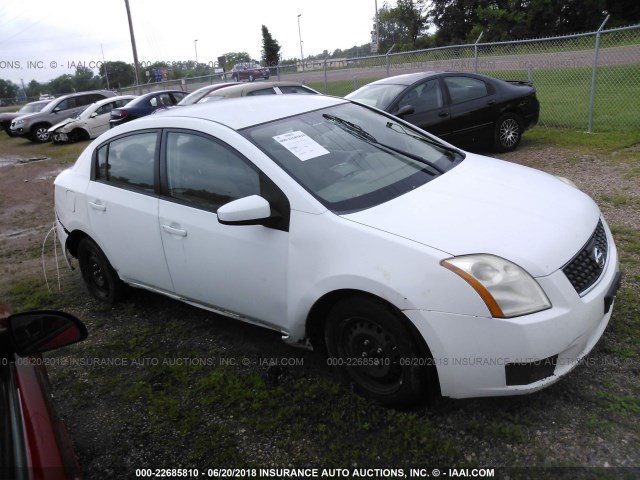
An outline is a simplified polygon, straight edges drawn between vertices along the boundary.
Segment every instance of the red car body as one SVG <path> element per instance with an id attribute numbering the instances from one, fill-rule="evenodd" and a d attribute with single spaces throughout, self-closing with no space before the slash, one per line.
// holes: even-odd
<path id="1" fill-rule="evenodd" d="M 2 435 L 0 455 L 0 478 L 19 480 L 66 480 L 83 478 L 66 426 L 57 413 L 53 405 L 49 379 L 40 354 L 32 354 L 25 356 L 18 356 L 11 348 L 6 326 L 10 311 L 6 306 L 0 304 L 0 435 Z"/>

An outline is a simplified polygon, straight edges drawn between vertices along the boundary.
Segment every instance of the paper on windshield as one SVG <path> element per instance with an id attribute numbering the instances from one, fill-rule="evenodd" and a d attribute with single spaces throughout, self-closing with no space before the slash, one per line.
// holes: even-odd
<path id="1" fill-rule="evenodd" d="M 301 131 L 294 131 L 272 137 L 300 160 L 304 161 L 331 153 L 314 140 Z"/>

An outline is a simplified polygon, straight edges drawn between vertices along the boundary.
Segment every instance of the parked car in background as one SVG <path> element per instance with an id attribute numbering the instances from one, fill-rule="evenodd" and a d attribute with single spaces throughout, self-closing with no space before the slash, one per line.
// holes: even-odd
<path id="1" fill-rule="evenodd" d="M 287 96 L 233 99 L 172 109 L 107 132 L 82 153 L 74 166 L 55 179 L 55 207 L 58 236 L 66 256 L 77 257 L 82 277 L 92 296 L 115 303 L 127 283 L 279 332 L 288 343 L 327 348 L 330 364 L 340 367 L 362 393 L 384 404 L 407 404 L 421 398 L 428 389 L 455 398 L 524 394 L 547 387 L 571 371 L 599 340 L 609 321 L 620 276 L 616 246 L 596 203 L 567 180 L 512 163 L 461 151 L 393 115 L 348 100 L 320 95 Z"/>
<path id="2" fill-rule="evenodd" d="M 45 106 L 51 102 L 51 100 L 41 100 L 43 101 L 38 101 L 27 103 L 16 112 L 0 112 L 0 127 L 10 136 L 14 136 L 11 131 L 11 122 L 18 117 L 24 115 L 41 111 Z"/>
<path id="3" fill-rule="evenodd" d="M 123 107 L 137 96 L 132 95 L 122 95 L 124 96 L 111 97 L 92 104 L 87 107 L 73 118 L 69 118 L 51 127 L 48 131 L 53 142 L 58 144 L 67 143 L 71 143 L 82 140 L 87 140 L 95 138 L 109 129 L 110 113 L 115 108 Z"/>
<path id="4" fill-rule="evenodd" d="M 0 453 L 0 479 L 29 479 L 58 480 L 81 479 L 82 475 L 66 427 L 56 412 L 53 402 L 48 378 L 41 353 L 80 341 L 87 337 L 87 330 L 79 320 L 68 314 L 56 311 L 35 311 L 11 315 L 7 307 L 0 303 L 0 431 L 2 442 Z"/>
<path id="5" fill-rule="evenodd" d="M 177 106 L 181 106 L 190 105 L 196 103 L 205 96 L 216 90 L 230 86 L 240 84 L 237 82 L 225 82 L 206 86 L 199 89 L 191 93 L 186 96 L 179 102 L 178 102 Z"/>
<path id="6" fill-rule="evenodd" d="M 256 62 L 242 62 L 242 63 L 235 64 L 231 72 L 233 81 L 247 80 L 252 82 L 259 78 L 268 80 L 270 76 L 270 72 L 268 68 L 262 67 Z"/>
<path id="7" fill-rule="evenodd" d="M 377 107 L 401 118 L 457 146 L 464 147 L 477 145 L 491 147 L 500 152 L 513 151 L 519 144 L 523 132 L 537 124 L 540 107 L 533 84 L 525 81 L 505 81 L 479 74 L 449 72 L 426 72 L 401 75 L 385 78 L 368 84 L 349 94 L 346 98 Z"/>
<path id="8" fill-rule="evenodd" d="M 39 143 L 49 141 L 49 134 L 48 129 L 53 125 L 67 118 L 72 117 L 84 109 L 87 105 L 106 98 L 116 96 L 113 92 L 105 90 L 69 94 L 60 97 L 52 101 L 39 112 L 20 116 L 14 119 L 11 124 L 11 132 L 13 135 L 24 136 L 28 138 L 33 142 Z"/>
<path id="9" fill-rule="evenodd" d="M 278 81 L 280 82 L 264 82 L 249 84 L 241 83 L 213 91 L 203 96 L 197 103 L 205 103 L 229 98 L 249 96 L 292 94 L 320 94 L 316 90 L 296 82 Z"/>
<path id="10" fill-rule="evenodd" d="M 122 107 L 111 110 L 110 127 L 114 127 L 128 122 L 135 119 L 149 115 L 158 109 L 173 106 L 180 102 L 188 93 L 178 90 L 162 90 L 142 95 L 131 101 Z"/>

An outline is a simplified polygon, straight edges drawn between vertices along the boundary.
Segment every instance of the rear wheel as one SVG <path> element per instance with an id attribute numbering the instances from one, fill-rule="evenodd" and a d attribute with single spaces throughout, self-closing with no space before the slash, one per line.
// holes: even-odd
<path id="1" fill-rule="evenodd" d="M 102 251 L 92 240 L 85 238 L 80 241 L 78 248 L 78 260 L 83 280 L 91 295 L 97 299 L 111 303 L 116 303 L 122 296 L 124 292 L 125 286 L 122 282 Z"/>
<path id="2" fill-rule="evenodd" d="M 494 146 L 497 151 L 502 152 L 508 152 L 514 150 L 520 143 L 522 132 L 522 123 L 517 115 L 510 113 L 508 113 L 501 116 L 496 123 L 494 134 Z"/>
<path id="3" fill-rule="evenodd" d="M 354 385 L 358 392 L 382 404 L 398 406 L 411 404 L 422 398 L 428 384 L 427 372 L 420 356 L 420 349 L 406 324 L 407 320 L 381 301 L 365 297 L 354 297 L 340 302 L 331 309 L 327 321 L 325 332 L 325 340 L 330 363 L 338 366 Z"/>
<path id="4" fill-rule="evenodd" d="M 251 74 L 248 76 L 248 80 L 251 82 L 254 82 L 255 80 L 255 78 L 253 74 Z"/>

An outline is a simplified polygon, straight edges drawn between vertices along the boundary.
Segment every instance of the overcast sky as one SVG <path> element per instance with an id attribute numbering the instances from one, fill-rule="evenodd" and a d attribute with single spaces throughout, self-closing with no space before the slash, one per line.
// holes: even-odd
<path id="1" fill-rule="evenodd" d="M 223 53 L 247 51 L 253 59 L 260 59 L 262 42 L 261 25 L 266 25 L 275 40 L 280 43 L 282 58 L 300 58 L 298 19 L 299 13 L 303 54 L 307 56 L 368 43 L 375 13 L 375 0 L 183 0 L 176 2 L 160 2 L 156 0 L 129 0 L 139 60 L 143 62 L 195 60 L 196 52 L 200 63 L 215 62 Z M 92 68 L 104 60 L 109 61 L 120 60 L 133 64 L 133 59 L 124 0 L 0 0 L 0 78 L 19 84 L 22 78 L 26 84 L 33 79 L 43 83 L 65 73 L 75 73 L 75 65 L 80 64 Z M 382 7 L 383 0 L 378 0 L 378 8 Z"/>

